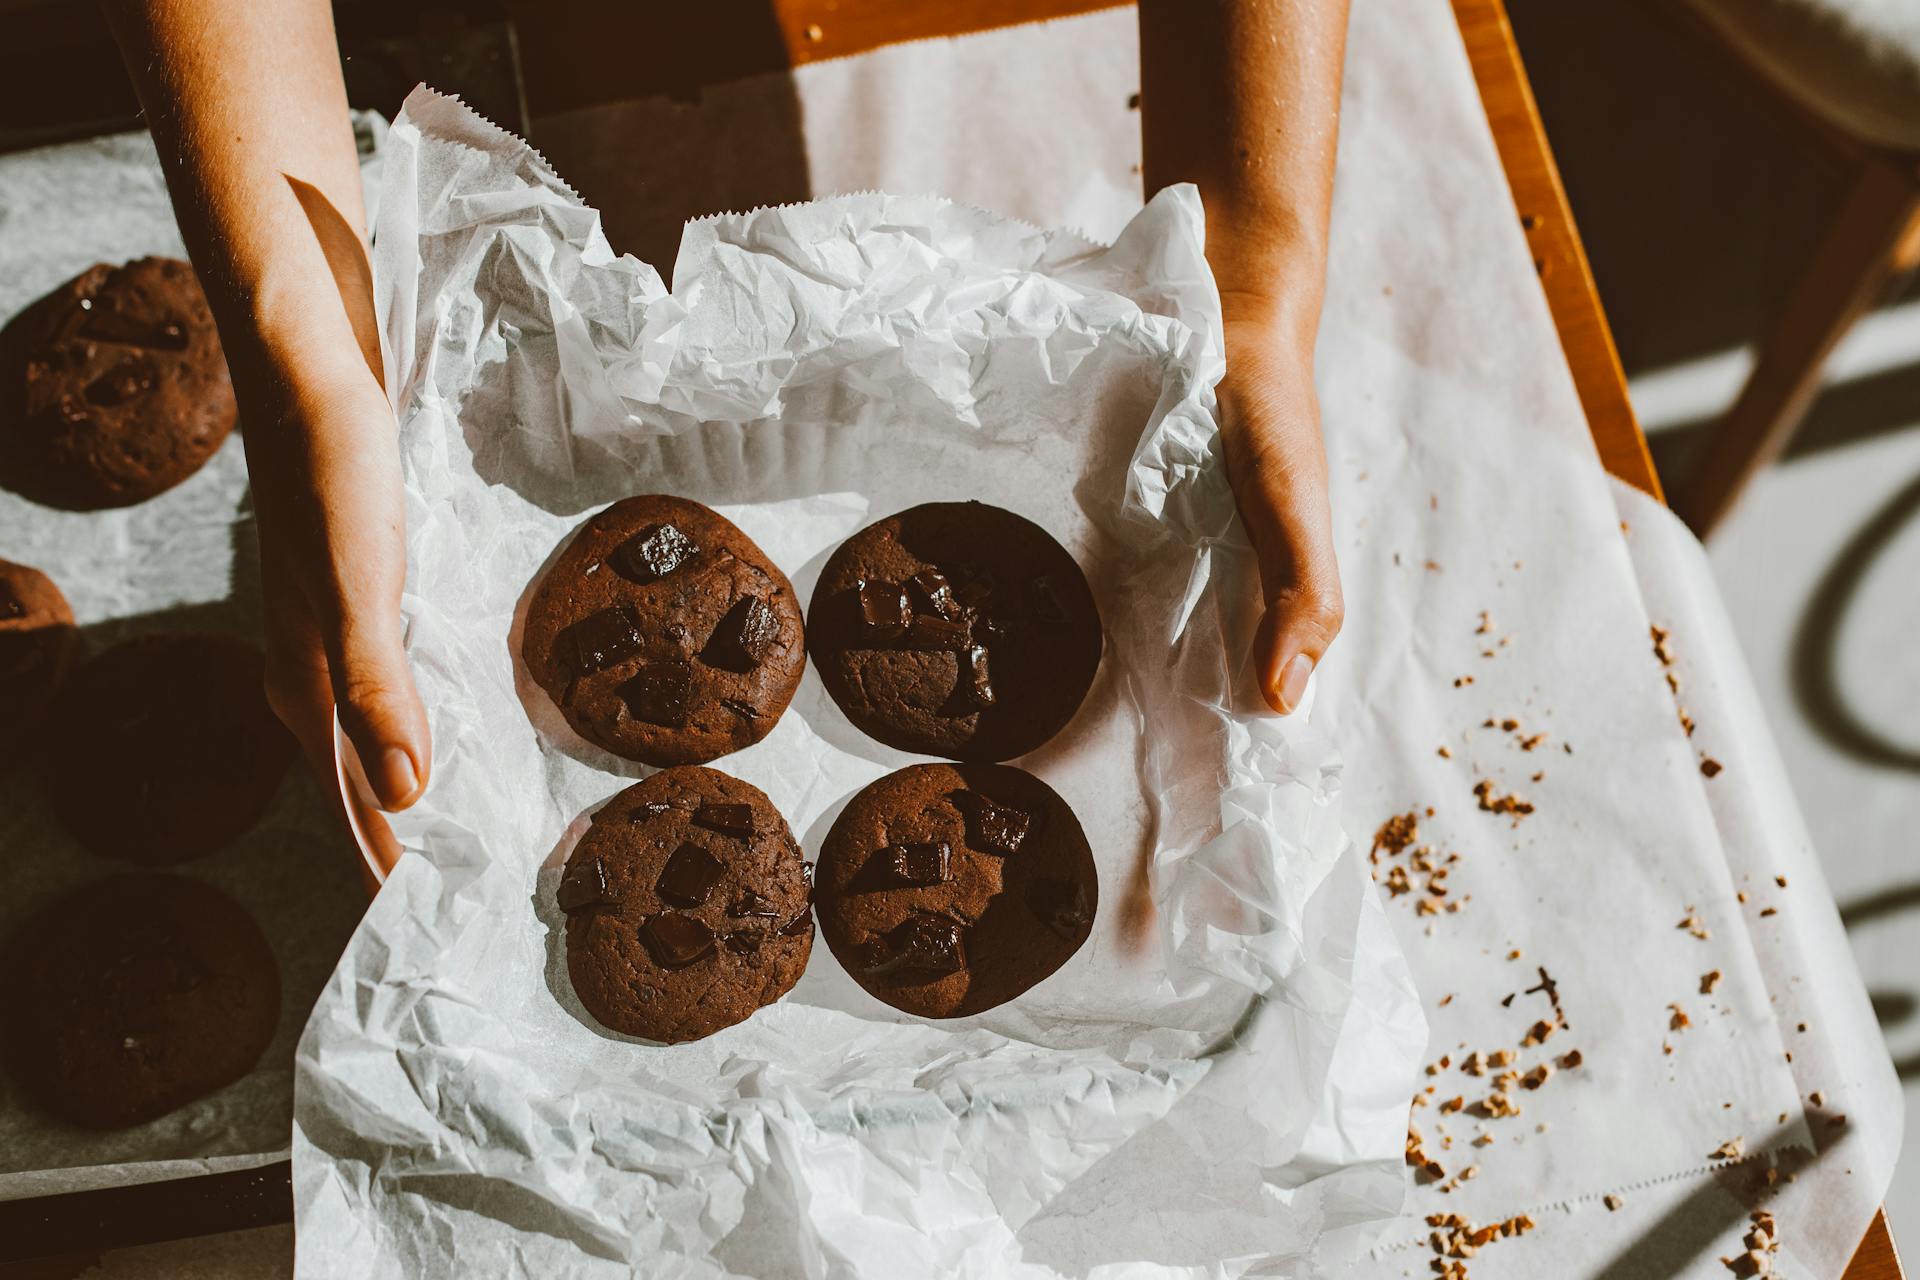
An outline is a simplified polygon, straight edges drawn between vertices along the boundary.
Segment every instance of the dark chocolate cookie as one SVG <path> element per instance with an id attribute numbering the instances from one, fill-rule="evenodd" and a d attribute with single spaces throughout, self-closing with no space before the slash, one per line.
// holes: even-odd
<path id="1" fill-rule="evenodd" d="M 279 1018 L 280 982 L 272 951 L 258 926 L 244 909 L 219 890 L 183 876 L 138 872 L 98 882 L 57 901 L 16 932 L 4 954 L 5 1055 L 12 1073 L 36 1102 L 72 1123 L 98 1128 L 123 1127 L 151 1120 L 246 1075 L 272 1040 Z"/>
<path id="2" fill-rule="evenodd" d="M 860 531 L 836 550 L 821 573 L 807 617 L 810 652 L 832 697 L 857 727 L 881 742 L 905 750 L 973 761 L 1001 761 L 1044 744 L 1071 719 L 1091 685 L 1102 651 L 1101 623 L 1091 591 L 1075 560 L 1044 529 L 1009 511 L 975 502 L 924 504 L 890 516 Z"/>
<path id="3" fill-rule="evenodd" d="M 263 659 L 257 648 L 233 637 L 205 634 L 160 634 L 125 641 L 80 666 L 47 714 L 47 778 L 55 810 L 78 838 L 96 853 L 152 866 L 167 865 L 212 852 L 250 830 L 266 812 L 295 753 L 295 742 L 271 712 L 263 691 Z"/>
<path id="4" fill-rule="evenodd" d="M 42 714 L 63 684 L 82 646 L 72 610 L 60 589 L 46 575 L 30 567 L 0 560 L 0 767 L 24 756 L 30 740 L 40 729 Z"/>
<path id="5" fill-rule="evenodd" d="M 862 987 L 885 1003 L 918 1016 L 943 1019 L 980 1013 L 1017 997 L 1064 965 L 1090 935 L 1098 898 L 1097 872 L 1084 832 L 1068 804 L 1040 779 L 1011 765 L 926 763 L 890 773 L 856 794 L 830 829 L 817 864 L 815 895 L 821 930 L 833 954 Z"/>
<path id="6" fill-rule="evenodd" d="M 521 649 L 528 670 L 580 735 L 614 754 L 658 766 L 702 763 L 750 745 L 767 735 L 790 701 L 806 666 L 801 608 L 785 575 L 734 524 L 698 503 L 662 494 L 624 498 L 589 520 L 548 569 L 529 604 Z"/>
<path id="7" fill-rule="evenodd" d="M 556 895 L 567 918 L 567 963 L 572 986 L 590 1015 L 612 1030 L 670 1044 L 699 1039 L 744 1020 L 786 993 L 800 977 L 811 951 L 813 931 L 806 863 L 783 817 L 757 787 L 713 770 L 692 766 L 667 769 L 619 793 L 599 810 L 567 861 Z"/>
<path id="8" fill-rule="evenodd" d="M 234 429 L 237 413 L 228 368 L 201 286 L 188 262 L 146 257 L 120 267 L 98 264 L 63 285 L 12 322 L 0 344 L 0 376 L 8 402 L 0 411 L 0 479 L 35 501 L 72 509 L 115 507 L 141 502 L 178 484 L 199 469 Z"/>

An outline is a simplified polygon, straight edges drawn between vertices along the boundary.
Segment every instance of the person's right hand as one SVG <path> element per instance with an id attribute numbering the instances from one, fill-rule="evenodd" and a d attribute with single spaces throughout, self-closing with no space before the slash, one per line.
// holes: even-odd
<path id="1" fill-rule="evenodd" d="M 275 711 L 297 737 L 311 765 L 332 786 L 334 712 L 361 761 L 376 803 L 391 811 L 412 805 L 425 787 L 430 759 L 428 724 L 404 654 L 399 602 L 406 574 L 402 487 L 394 416 L 361 350 L 330 329 L 321 343 L 261 337 L 254 352 L 234 359 L 260 545 L 268 697 Z"/>

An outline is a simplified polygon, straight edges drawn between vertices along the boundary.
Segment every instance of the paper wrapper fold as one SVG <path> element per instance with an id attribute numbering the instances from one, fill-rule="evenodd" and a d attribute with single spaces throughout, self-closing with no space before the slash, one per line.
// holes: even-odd
<path id="1" fill-rule="evenodd" d="M 1362 861 L 1338 822 L 1339 762 L 1309 727 L 1263 714 L 1245 658 L 1258 612 L 1250 561 L 1219 462 L 1213 391 L 1223 365 L 1196 193 L 1177 188 L 1152 201 L 1110 248 L 937 199 L 864 194 L 690 224 L 671 294 L 648 266 L 613 254 L 588 210 L 532 150 L 446 98 L 420 90 L 391 130 L 374 272 L 408 486 L 408 650 L 434 723 L 434 786 L 395 826 L 408 849 L 319 1002 L 300 1048 L 294 1161 L 301 1275 L 1073 1275 L 1150 1259 L 1171 1274 L 1299 1265 L 1398 1210 L 1406 1107 L 1426 1027 Z M 1087 569 L 1109 634 L 1100 675 L 1074 723 L 1021 762 L 1069 800 L 1097 851 L 1102 900 L 1093 938 L 1067 966 L 1017 1001 L 975 1018 L 933 1024 L 903 1017 L 858 990 L 823 947 L 786 1000 L 703 1042 L 665 1049 L 600 1029 L 571 995 L 553 883 L 587 813 L 643 771 L 571 735 L 517 660 L 518 622 L 532 580 L 581 520 L 608 500 L 657 490 L 715 504 L 788 572 L 804 600 L 830 550 L 870 520 L 921 501 L 980 498 L 1041 522 Z M 854 732 L 809 673 L 792 708 L 762 743 L 715 763 L 766 790 L 810 851 L 853 791 L 910 759 Z"/>

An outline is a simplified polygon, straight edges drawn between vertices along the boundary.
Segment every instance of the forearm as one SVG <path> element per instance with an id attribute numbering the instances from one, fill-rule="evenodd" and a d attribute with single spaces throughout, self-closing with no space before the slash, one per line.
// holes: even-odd
<path id="1" fill-rule="evenodd" d="M 1295 330 L 1311 342 L 1323 293 L 1347 15 L 1347 0 L 1140 0 L 1144 169 L 1148 194 L 1183 180 L 1197 184 L 1206 211 L 1208 256 L 1221 285 L 1227 317 L 1259 320 Z"/>
<path id="2" fill-rule="evenodd" d="M 358 352 L 333 271 L 289 178 L 304 182 L 324 197 L 355 236 L 364 237 L 364 216 L 357 161 L 329 8 L 325 0 L 110 0 L 105 7 L 142 101 L 162 161 L 182 233 L 208 294 L 238 379 L 273 375 L 274 353 L 302 348 L 328 353 Z"/>

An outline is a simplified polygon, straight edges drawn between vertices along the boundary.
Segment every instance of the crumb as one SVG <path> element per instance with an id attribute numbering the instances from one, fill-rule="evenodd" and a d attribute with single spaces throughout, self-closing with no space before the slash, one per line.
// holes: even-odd
<path id="1" fill-rule="evenodd" d="M 1520 1081 L 1521 1086 L 1529 1091 L 1536 1090 L 1543 1086 L 1553 1073 L 1554 1069 L 1551 1064 L 1543 1062 L 1537 1065 L 1523 1076 Z"/>
<path id="2" fill-rule="evenodd" d="M 1784 889 L 1788 887 L 1788 879 L 1783 875 L 1776 875 L 1774 878 L 1778 887 Z"/>
<path id="3" fill-rule="evenodd" d="M 1494 624 L 1489 611 L 1481 610 L 1479 614 L 1479 624 L 1476 628 L 1474 634 L 1486 634 L 1494 630 Z"/>
<path id="4" fill-rule="evenodd" d="M 824 36 L 823 30 L 819 24 L 810 24 L 805 28 L 806 38 L 811 42 L 820 42 Z M 1135 95 L 1136 100 L 1139 95 Z"/>
<path id="5" fill-rule="evenodd" d="M 1609 1193 L 1603 1197 L 1603 1202 L 1606 1208 L 1610 1211 L 1616 1211 L 1620 1209 L 1625 1201 L 1617 1194 Z"/>
<path id="6" fill-rule="evenodd" d="M 1482 811 L 1513 816 L 1516 826 L 1521 818 L 1534 812 L 1535 806 L 1514 794 L 1500 795 L 1495 792 L 1491 779 L 1482 779 L 1475 785 L 1473 792 Z"/>
<path id="7" fill-rule="evenodd" d="M 1443 571 L 1441 564 L 1431 559 L 1424 561 L 1424 566 L 1427 571 L 1438 573 Z"/>
<path id="8" fill-rule="evenodd" d="M 1453 754 L 1447 745 L 1443 744 L 1437 748 L 1437 754 L 1440 758 L 1447 759 L 1451 759 Z"/>
<path id="9" fill-rule="evenodd" d="M 1744 1138 L 1739 1135 L 1724 1142 L 1707 1156 L 1711 1160 L 1737 1160 L 1742 1158 L 1745 1154 Z"/>
<path id="10" fill-rule="evenodd" d="M 1760 911 L 1759 916 L 1763 918 L 1771 917 L 1777 914 L 1777 908 L 1769 906 Z"/>
<path id="11" fill-rule="evenodd" d="M 1700 770 L 1703 775 L 1710 779 L 1717 776 L 1723 770 L 1723 766 L 1716 760 L 1711 757 L 1703 757 L 1700 763 Z"/>
<path id="12" fill-rule="evenodd" d="M 1522 1042 L 1523 1047 L 1532 1047 L 1543 1043 L 1557 1030 L 1554 1024 L 1545 1020 L 1540 1020 L 1535 1023 Z"/>
<path id="13" fill-rule="evenodd" d="M 1520 739 L 1519 745 L 1523 751 L 1531 752 L 1547 739 L 1548 735 L 1543 731 Z"/>
<path id="14" fill-rule="evenodd" d="M 1574 1069 L 1583 1065 L 1584 1057 L 1582 1051 L 1576 1048 L 1562 1055 L 1557 1061 L 1559 1067 L 1564 1070 Z"/>
<path id="15" fill-rule="evenodd" d="M 1378 827 L 1374 835 L 1372 849 L 1376 852 L 1384 849 L 1389 855 L 1397 855 L 1418 839 L 1418 819 L 1414 811 L 1409 812 L 1391 817 Z"/>
<path id="16" fill-rule="evenodd" d="M 1824 1099 L 1822 1091 L 1813 1091 L 1809 1096 L 1809 1102 L 1816 1108 L 1824 1106 Z"/>
<path id="17" fill-rule="evenodd" d="M 1704 995 L 1713 993 L 1723 978 L 1720 970 L 1714 969 L 1702 975 L 1700 980 L 1699 991 Z"/>
<path id="18" fill-rule="evenodd" d="M 1698 939 L 1707 940 L 1711 938 L 1711 932 L 1705 926 L 1694 911 L 1694 907 L 1688 906 L 1686 915 L 1675 927 L 1689 931 L 1692 936 Z"/>
<path id="19" fill-rule="evenodd" d="M 1489 1054 L 1487 1060 L 1489 1065 L 1496 1068 L 1506 1067 L 1512 1064 L 1516 1057 L 1515 1050 L 1502 1048 Z"/>
<path id="20" fill-rule="evenodd" d="M 1744 904 L 1748 902 L 1748 894 L 1744 891 L 1739 891 L 1736 895 L 1737 903 Z"/>
<path id="21" fill-rule="evenodd" d="M 1522 951 L 1516 947 L 1508 953 L 1506 957 L 1507 961 L 1512 961 L 1520 959 L 1522 955 Z"/>
<path id="22" fill-rule="evenodd" d="M 1473 675 L 1463 675 L 1455 679 L 1453 683 L 1453 687 L 1458 688 L 1473 684 L 1474 680 Z"/>
<path id="23" fill-rule="evenodd" d="M 1672 1012 L 1669 1025 L 1670 1030 L 1678 1031 L 1691 1027 L 1691 1020 L 1678 1003 L 1671 1003 L 1667 1006 Z"/>
<path id="24" fill-rule="evenodd" d="M 1454 998 L 1454 993 L 1449 993 L 1437 1002 L 1437 1007 L 1445 1007 L 1449 1005 Z"/>

